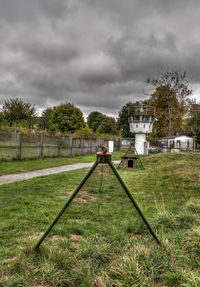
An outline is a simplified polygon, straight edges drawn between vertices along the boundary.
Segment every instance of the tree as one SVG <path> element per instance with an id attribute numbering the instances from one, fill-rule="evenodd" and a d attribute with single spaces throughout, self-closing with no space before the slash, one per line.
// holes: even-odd
<path id="1" fill-rule="evenodd" d="M 185 127 L 186 133 L 186 134 L 190 136 L 194 136 L 197 144 L 200 144 L 200 110 L 199 112 L 193 113 L 192 113 L 191 117 L 187 119 L 186 124 L 186 129 Z"/>
<path id="2" fill-rule="evenodd" d="M 49 107 L 47 108 L 43 111 L 41 116 L 39 120 L 39 128 L 45 130 L 49 130 L 51 128 L 50 123 L 51 115 L 53 111 L 53 108 L 51 107 Z"/>
<path id="3" fill-rule="evenodd" d="M 6 125 L 6 121 L 3 113 L 1 111 L 0 114 L 0 126 L 5 125 Z"/>
<path id="4" fill-rule="evenodd" d="M 62 132 L 67 132 L 72 133 L 76 130 L 81 129 L 84 125 L 84 119 L 83 114 L 80 109 L 74 106 L 74 105 L 70 103 L 66 103 L 58 106 L 54 107 L 50 117 L 50 125 L 56 129 Z"/>
<path id="5" fill-rule="evenodd" d="M 189 84 L 187 78 L 186 71 L 182 72 L 175 70 L 167 72 L 160 72 L 157 78 L 152 78 L 154 79 L 147 78 L 147 83 L 151 83 L 153 86 L 157 88 L 161 86 L 165 86 L 174 91 L 179 102 L 181 106 L 185 107 L 185 104 L 187 107 L 187 104 L 191 102 L 189 98 L 188 97 L 192 94 L 192 90 L 189 89 Z"/>
<path id="6" fill-rule="evenodd" d="M 91 112 L 88 116 L 87 121 L 89 128 L 90 128 L 94 131 L 92 132 L 95 132 L 104 119 L 105 117 L 106 116 L 101 113 L 97 111 L 93 111 L 95 112 Z"/>
<path id="7" fill-rule="evenodd" d="M 117 121 L 118 127 L 122 132 L 122 136 L 126 138 L 132 138 L 134 137 L 134 133 L 130 132 L 130 128 L 128 118 L 129 114 L 129 110 L 130 110 L 135 107 L 138 106 L 139 102 L 138 101 L 134 103 L 133 102 L 129 102 L 125 105 L 124 105 L 119 113 L 119 116 Z M 148 104 L 148 100 L 146 100 L 142 101 L 143 104 L 146 105 Z"/>
<path id="8" fill-rule="evenodd" d="M 176 70 L 168 72 L 160 72 L 157 78 L 152 79 L 148 78 L 146 83 L 151 83 L 155 88 L 155 92 L 151 95 L 150 102 L 156 106 L 156 116 L 158 120 L 161 120 L 163 115 L 163 120 L 155 124 L 153 131 L 157 130 L 163 135 L 173 135 L 177 132 L 181 132 L 183 129 L 184 117 L 187 113 L 190 107 L 191 101 L 189 97 L 193 91 L 189 89 L 189 84 L 186 76 L 186 72 L 180 72 Z M 167 127 L 164 126 L 167 125 Z"/>
<path id="9" fill-rule="evenodd" d="M 181 131 L 183 127 L 183 115 L 180 111 L 180 105 L 178 101 L 175 93 L 174 90 L 170 90 L 168 86 L 161 86 L 155 89 L 157 90 L 151 95 L 151 105 L 156 107 L 156 117 L 157 121 L 154 123 L 153 127 L 153 131 L 152 135 L 154 136 L 156 135 L 160 137 L 169 135 L 173 135 Z"/>
<path id="10" fill-rule="evenodd" d="M 90 138 L 94 136 L 94 134 L 92 130 L 92 129 L 89 128 L 87 124 L 85 124 L 84 128 L 80 129 L 81 130 L 76 130 L 73 135 L 73 137 L 77 137 L 79 138 L 81 137 Z"/>
<path id="11" fill-rule="evenodd" d="M 107 134 L 117 135 L 119 134 L 119 130 L 118 129 L 116 120 L 112 117 L 105 116 L 104 120 L 102 122 L 98 128 L 97 127 L 97 131 L 98 133 Z"/>
<path id="12" fill-rule="evenodd" d="M 34 106 L 30 103 L 26 103 L 24 102 L 20 99 L 16 98 L 17 99 L 12 99 L 6 100 L 4 101 L 2 111 L 5 119 L 9 124 L 10 126 L 14 124 L 15 123 L 22 123 L 24 122 L 28 124 L 29 125 L 33 124 L 34 120 L 36 116 L 36 110 Z"/>

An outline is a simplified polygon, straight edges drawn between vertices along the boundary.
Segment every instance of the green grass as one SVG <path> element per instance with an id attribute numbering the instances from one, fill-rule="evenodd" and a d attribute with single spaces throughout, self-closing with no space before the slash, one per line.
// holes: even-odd
<path id="1" fill-rule="evenodd" d="M 0 272 L 0 286 L 44 286 L 87 287 L 98 277 L 107 286 L 118 287 L 149 286 L 196 287 L 200 286 L 200 229 L 199 225 L 200 217 L 200 155 L 191 153 L 186 154 L 158 154 L 142 158 L 146 170 L 120 170 L 121 175 L 162 243 L 162 247 L 157 244 L 146 228 L 110 171 L 104 167 L 104 178 L 100 194 L 101 166 L 94 174 L 80 192 L 78 196 L 42 244 L 38 252 L 33 251 L 35 244 L 54 218 L 68 197 L 86 173 L 86 169 L 43 177 L 1 186 L 0 195 L 0 258 L 2 265 Z M 94 261 L 95 248 L 94 241 L 96 232 L 99 235 L 98 252 Z M 93 273 L 89 270 L 93 261 Z"/>
<path id="2" fill-rule="evenodd" d="M 5 161 L 4 162 L 0 162 L 0 175 L 10 174 L 15 173 L 28 171 L 35 170 L 52 167 L 70 164 L 82 162 L 92 162 L 96 160 L 96 154 L 91 154 L 89 155 L 78 156 L 72 157 L 59 157 L 51 158 L 35 159 L 29 160 L 13 161 L 9 162 Z M 119 157 L 124 154 L 124 150 L 120 152 L 114 152 L 113 155 L 113 160 L 117 160 L 121 158 Z"/>

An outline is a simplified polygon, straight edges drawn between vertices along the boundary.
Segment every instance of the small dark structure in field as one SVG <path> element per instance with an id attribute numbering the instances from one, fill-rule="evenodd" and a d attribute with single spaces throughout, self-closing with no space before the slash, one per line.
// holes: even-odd
<path id="1" fill-rule="evenodd" d="M 135 169 L 137 167 L 142 167 L 140 168 L 144 169 L 144 166 L 136 149 L 135 146 L 133 139 L 130 139 L 130 144 L 123 157 L 121 157 L 121 160 L 119 164 L 118 168 L 128 168 Z M 138 159 L 139 161 L 139 166 L 138 163 Z"/>
<path id="2" fill-rule="evenodd" d="M 138 157 L 123 156 L 122 158 L 121 156 L 121 162 L 120 167 L 123 168 L 135 168 L 137 167 L 137 163 Z"/>

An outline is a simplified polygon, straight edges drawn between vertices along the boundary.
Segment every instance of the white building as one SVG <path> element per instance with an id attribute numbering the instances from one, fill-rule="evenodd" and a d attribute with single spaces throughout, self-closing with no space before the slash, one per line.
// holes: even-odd
<path id="1" fill-rule="evenodd" d="M 183 135 L 181 136 L 176 136 L 166 137 L 160 140 L 162 144 L 166 146 L 166 148 L 172 151 L 192 151 L 194 147 L 194 143 L 193 138 L 188 136 Z"/>
<path id="2" fill-rule="evenodd" d="M 130 131 L 134 133 L 135 133 L 135 148 L 138 154 L 141 155 L 147 155 L 149 151 L 149 144 L 146 140 L 147 133 L 148 134 L 152 132 L 153 123 L 155 120 L 155 109 L 151 107 L 145 107 L 141 105 L 131 110 L 133 111 L 129 111 L 129 119 Z"/>

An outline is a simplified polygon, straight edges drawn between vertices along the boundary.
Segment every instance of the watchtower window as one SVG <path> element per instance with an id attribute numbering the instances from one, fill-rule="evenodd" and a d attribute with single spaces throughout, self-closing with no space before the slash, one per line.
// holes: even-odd
<path id="1" fill-rule="evenodd" d="M 138 128 L 138 124 L 136 124 L 136 128 Z"/>
<path id="2" fill-rule="evenodd" d="M 144 123 L 143 127 L 145 128 L 146 126 Z"/>
<path id="3" fill-rule="evenodd" d="M 136 115 L 135 114 L 134 119 L 135 121 L 139 121 L 140 120 L 140 116 Z"/>

